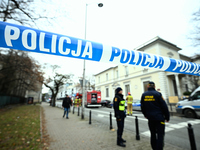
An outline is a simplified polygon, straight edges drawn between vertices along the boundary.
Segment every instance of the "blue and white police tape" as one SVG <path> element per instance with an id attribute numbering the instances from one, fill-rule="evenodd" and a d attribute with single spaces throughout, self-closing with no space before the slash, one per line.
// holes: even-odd
<path id="1" fill-rule="evenodd" d="M 115 63 L 120 64 L 124 64 L 138 66 L 148 68 L 154 68 L 166 71 L 187 74 L 200 76 L 200 65 L 195 63 L 179 60 L 174 59 L 160 56 L 146 53 L 138 51 L 124 49 L 120 49 L 116 47 L 106 45 L 99 43 L 67 36 L 49 32 L 39 30 L 31 28 L 13 24 L 2 22 L 0 22 L 0 47 L 9 48 L 20 50 L 28 51 L 47 54 L 83 59 L 101 62 Z"/>

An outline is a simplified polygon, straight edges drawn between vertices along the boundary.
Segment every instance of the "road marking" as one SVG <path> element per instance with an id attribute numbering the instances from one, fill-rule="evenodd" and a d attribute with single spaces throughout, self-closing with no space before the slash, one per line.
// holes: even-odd
<path id="1" fill-rule="evenodd" d="M 200 120 L 196 120 L 198 119 L 194 120 L 188 121 L 187 122 L 183 122 L 175 124 L 166 123 L 165 130 L 165 132 L 173 131 L 174 130 L 183 128 L 188 126 L 188 123 L 189 123 L 193 124 L 191 125 L 200 124 Z M 144 132 L 143 132 L 140 134 L 150 137 L 150 131 L 146 131 Z"/>
<path id="2" fill-rule="evenodd" d="M 168 132 L 174 130 L 174 128 L 166 127 L 165 130 L 165 132 Z"/>
<path id="3" fill-rule="evenodd" d="M 100 114 L 96 115 L 101 118 L 105 117 L 104 118 L 106 117 L 107 119 L 109 116 L 104 115 Z M 132 122 L 129 120 L 125 119 L 125 122 Z M 112 117 L 112 120 L 116 120 L 116 118 L 114 117 Z"/>
<path id="4" fill-rule="evenodd" d="M 138 117 L 138 120 L 147 121 L 149 121 L 145 118 L 142 118 Z M 133 118 L 135 117 L 128 116 L 128 117 Z"/>
<path id="5" fill-rule="evenodd" d="M 110 114 L 110 113 L 111 112 L 111 114 L 115 114 L 114 113 L 112 109 L 112 111 L 109 112 L 102 111 L 91 109 L 87 109 L 85 110 L 90 110 L 96 112 L 108 114 Z M 133 116 L 143 116 L 143 114 L 134 114 L 134 110 L 133 112 Z"/>
<path id="6" fill-rule="evenodd" d="M 142 114 L 133 114 L 133 116 L 145 116 Z"/>
<path id="7" fill-rule="evenodd" d="M 104 115 L 98 114 L 98 117 L 104 117 Z"/>
<path id="8" fill-rule="evenodd" d="M 97 116 L 102 118 L 105 117 L 109 117 L 110 113 L 110 112 L 106 112 L 97 110 L 89 109 L 85 109 L 89 111 L 89 110 L 99 113 L 107 114 L 106 115 L 98 114 Z M 133 122 L 129 120 L 128 119 L 131 119 L 132 118 L 133 120 L 136 115 L 132 115 L 134 116 L 128 116 L 126 117 L 128 118 L 124 120 L 127 122 Z M 138 117 L 138 120 L 144 121 L 148 121 L 146 118 L 142 118 Z M 138 115 L 143 116 L 143 114 L 137 114 L 138 116 L 140 116 Z M 113 120 L 116 120 L 116 118 L 114 117 L 112 117 Z M 114 116 L 114 112 L 111 112 L 112 115 Z"/>
<path id="9" fill-rule="evenodd" d="M 199 124 L 200 122 L 200 120 L 199 120 L 195 119 L 197 120 L 187 121 L 187 123 L 195 124 Z"/>
<path id="10" fill-rule="evenodd" d="M 95 112 L 103 113 L 109 115 L 110 113 L 110 112 L 107 112 L 95 110 L 87 109 Z M 114 113 L 112 112 L 111 112 L 112 115 Z"/>
<path id="11" fill-rule="evenodd" d="M 146 132 L 142 132 L 141 134 L 146 136 L 149 137 L 150 137 L 150 131 L 144 131 Z"/>

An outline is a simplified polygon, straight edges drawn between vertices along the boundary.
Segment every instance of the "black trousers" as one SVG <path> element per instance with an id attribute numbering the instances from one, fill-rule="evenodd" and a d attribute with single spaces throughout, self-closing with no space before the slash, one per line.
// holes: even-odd
<path id="1" fill-rule="evenodd" d="M 165 127 L 165 122 L 163 121 L 159 121 L 149 120 L 148 123 L 151 135 L 151 146 L 153 150 L 163 150 L 164 145 L 164 141 Z"/>
<path id="2" fill-rule="evenodd" d="M 120 143 L 122 139 L 123 132 L 124 128 L 124 118 L 120 118 L 122 119 L 116 119 L 117 123 L 117 128 L 118 126 L 117 133 L 117 143 Z"/>

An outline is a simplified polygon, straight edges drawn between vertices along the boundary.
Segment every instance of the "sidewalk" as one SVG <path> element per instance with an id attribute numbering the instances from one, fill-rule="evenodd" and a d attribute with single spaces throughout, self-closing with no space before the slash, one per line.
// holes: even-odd
<path id="1" fill-rule="evenodd" d="M 88 125 L 88 118 L 81 120 L 81 117 L 76 114 L 69 113 L 69 119 L 62 118 L 63 110 L 59 108 L 49 106 L 47 103 L 42 103 L 42 108 L 43 106 L 46 121 L 46 125 L 47 131 L 50 137 L 50 145 L 49 149 L 52 150 L 67 150 L 65 149 L 72 150 L 119 150 L 124 149 L 131 150 L 129 149 L 140 150 L 151 150 L 149 141 L 149 137 L 142 136 L 140 135 L 141 140 L 139 141 L 135 140 L 135 133 L 130 131 L 126 130 L 124 132 L 123 138 L 127 140 L 126 148 L 122 148 L 116 145 L 116 131 L 110 131 L 108 125 L 103 124 L 96 121 L 92 120 L 92 125 Z M 165 150 L 182 150 L 169 144 L 165 143 Z"/>

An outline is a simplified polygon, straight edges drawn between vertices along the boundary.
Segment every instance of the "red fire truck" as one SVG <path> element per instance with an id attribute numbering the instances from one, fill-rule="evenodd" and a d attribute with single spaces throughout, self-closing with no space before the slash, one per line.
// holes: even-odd
<path id="1" fill-rule="evenodd" d="M 86 94 L 86 98 L 85 107 L 101 107 L 101 91 L 97 91 L 93 90 L 94 91 L 87 91 Z"/>

